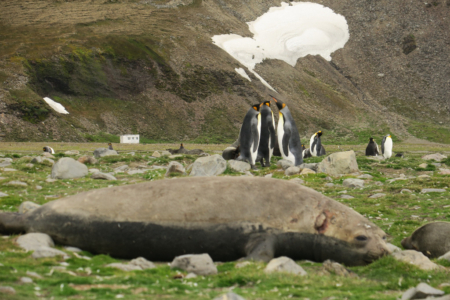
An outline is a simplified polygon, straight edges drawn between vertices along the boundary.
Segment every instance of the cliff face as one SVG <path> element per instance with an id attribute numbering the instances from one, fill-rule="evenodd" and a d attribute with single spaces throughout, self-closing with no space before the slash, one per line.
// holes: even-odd
<path id="1" fill-rule="evenodd" d="M 224 51 L 212 44 L 211 36 L 229 33 L 251 36 L 246 22 L 253 21 L 273 6 L 279 6 L 281 1 L 224 1 L 220 0 L 124 1 L 117 0 L 67 1 L 11 1 L 3 1 L 0 13 L 0 129 L 4 135 L 3 140 L 33 140 L 84 141 L 128 133 L 140 133 L 144 140 L 194 140 L 198 142 L 229 142 L 237 137 L 240 125 L 249 105 L 268 100 L 267 89 L 256 77 L 250 74 L 251 82 L 237 74 L 234 69 L 243 66 Z M 447 141 L 450 106 L 449 102 L 450 74 L 448 55 L 450 46 L 449 27 L 450 0 L 427 3 L 414 1 L 324 1 L 313 1 L 329 7 L 347 19 L 351 37 L 344 48 L 333 53 L 331 63 L 318 56 L 299 58 L 295 67 L 278 60 L 266 60 L 254 69 L 281 94 L 295 117 L 302 139 L 306 141 L 312 132 L 322 129 L 328 142 L 365 142 L 369 135 L 382 136 L 389 132 L 402 139 L 414 136 L 436 141 Z M 64 105 L 71 114 L 63 116 L 51 110 L 41 98 L 47 96 Z"/>

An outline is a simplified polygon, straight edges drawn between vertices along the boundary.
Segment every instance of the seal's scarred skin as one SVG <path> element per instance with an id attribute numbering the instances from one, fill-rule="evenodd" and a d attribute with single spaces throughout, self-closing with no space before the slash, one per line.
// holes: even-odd
<path id="1" fill-rule="evenodd" d="M 95 253 L 102 253 L 121 258 L 133 258 L 142 256 L 155 261 L 170 261 L 176 256 L 184 254 L 207 253 L 216 261 L 232 261 L 244 257 L 251 259 L 266 261 L 279 256 L 287 256 L 297 260 L 306 259 L 320 262 L 329 259 L 348 265 L 364 265 L 388 253 L 384 232 L 357 212 L 309 188 L 283 180 L 264 178 L 220 177 L 196 177 L 173 180 L 163 180 L 133 185 L 93 190 L 48 203 L 26 214 L 0 213 L 0 233 L 42 232 L 50 235 L 56 243 L 77 247 Z"/>
<path id="2" fill-rule="evenodd" d="M 425 255 L 431 258 L 436 258 L 441 256 L 450 251 L 450 222 L 435 222 L 426 224 L 415 230 L 411 236 L 403 239 L 401 243 L 405 249 L 410 249 L 422 252 Z"/>

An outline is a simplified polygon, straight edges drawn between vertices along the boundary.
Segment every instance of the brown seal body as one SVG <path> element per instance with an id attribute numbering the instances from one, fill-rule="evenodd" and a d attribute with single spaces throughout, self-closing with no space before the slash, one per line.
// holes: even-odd
<path id="1" fill-rule="evenodd" d="M 406 249 L 410 249 L 422 252 L 425 255 L 431 258 L 436 258 L 445 254 L 450 251 L 450 222 L 435 222 L 426 224 L 415 230 L 411 236 L 406 238 L 402 240 L 401 245 Z"/>
<path id="2" fill-rule="evenodd" d="M 219 177 L 196 177 L 158 181 L 89 191 L 48 203 L 26 214 L 0 213 L 0 233 L 41 232 L 49 234 L 56 243 L 73 246 L 95 253 L 105 253 L 116 257 L 131 258 L 142 256 L 155 261 L 171 261 L 175 256 L 192 253 L 207 253 L 216 261 L 232 261 L 243 257 L 266 261 L 279 256 L 318 261 L 329 259 L 349 265 L 364 265 L 388 253 L 384 232 L 357 212 L 311 189 L 287 181 L 267 178 Z"/>

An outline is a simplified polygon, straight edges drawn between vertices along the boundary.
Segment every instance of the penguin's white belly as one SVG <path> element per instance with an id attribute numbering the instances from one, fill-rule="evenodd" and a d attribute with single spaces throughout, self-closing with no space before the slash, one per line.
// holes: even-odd
<path id="1" fill-rule="evenodd" d="M 284 153 L 283 143 L 284 131 L 284 121 L 283 116 L 280 112 L 279 117 L 279 119 L 277 128 L 278 142 L 280 151 L 283 158 L 291 161 L 295 164 L 295 158 L 294 154 L 290 152 L 288 144 L 288 153 Z"/>
<path id="2" fill-rule="evenodd" d="M 392 140 L 391 138 L 387 138 L 384 145 L 384 150 L 383 157 L 387 159 L 391 157 L 392 155 L 392 149 L 393 145 Z"/>
<path id="3" fill-rule="evenodd" d="M 258 133 L 258 137 L 253 137 L 254 139 L 258 138 L 258 142 L 253 144 L 251 151 L 251 164 L 254 165 L 255 165 L 256 160 L 258 152 L 260 135 L 261 131 L 261 116 L 259 113 L 258 118 L 258 124 L 257 129 Z"/>

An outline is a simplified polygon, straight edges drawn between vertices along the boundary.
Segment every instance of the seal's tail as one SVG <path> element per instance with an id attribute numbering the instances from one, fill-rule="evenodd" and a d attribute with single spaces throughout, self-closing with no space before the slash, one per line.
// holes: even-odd
<path id="1" fill-rule="evenodd" d="M 25 220 L 25 216 L 24 214 L 5 212 L 0 212 L 0 233 L 3 234 L 18 234 L 26 232 Z"/>

